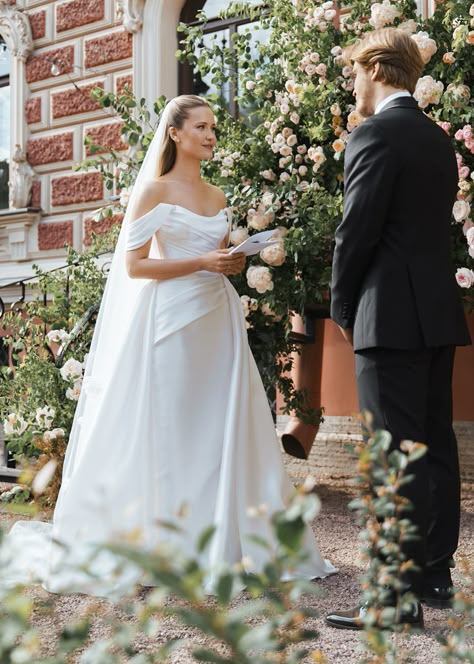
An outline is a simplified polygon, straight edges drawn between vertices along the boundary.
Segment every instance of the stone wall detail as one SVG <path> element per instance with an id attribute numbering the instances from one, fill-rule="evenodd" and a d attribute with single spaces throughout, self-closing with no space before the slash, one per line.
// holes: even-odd
<path id="1" fill-rule="evenodd" d="M 123 122 L 114 122 L 86 128 L 85 137 L 89 138 L 94 143 L 103 146 L 106 150 L 97 150 L 94 154 L 99 154 L 106 151 L 108 149 L 113 149 L 118 151 L 123 150 L 126 148 L 122 140 L 121 130 L 123 126 Z M 86 146 L 86 155 L 90 156 L 91 154 L 88 148 Z"/>
<path id="2" fill-rule="evenodd" d="M 143 27 L 143 16 L 144 0 L 116 0 L 116 14 L 126 30 L 131 33 L 136 33 Z"/>
<path id="3" fill-rule="evenodd" d="M 38 138 L 30 139 L 27 144 L 27 151 L 29 163 L 33 166 L 57 162 L 73 160 L 73 132 L 66 132 L 59 134 Z"/>
<path id="4" fill-rule="evenodd" d="M 72 0 L 68 2 L 57 3 L 56 10 L 56 29 L 58 33 L 62 32 L 103 19 L 105 13 L 104 0 Z"/>
<path id="5" fill-rule="evenodd" d="M 119 31 L 86 40 L 85 45 L 85 68 L 97 67 L 102 64 L 113 62 L 131 57 L 133 52 L 132 35 L 125 31 Z"/>
<path id="6" fill-rule="evenodd" d="M 36 40 L 44 38 L 46 34 L 46 10 L 35 12 L 29 14 L 29 20 L 31 28 L 32 34 L 32 39 Z"/>
<path id="7" fill-rule="evenodd" d="M 72 219 L 67 221 L 40 222 L 38 226 L 38 246 L 40 250 L 62 249 L 66 243 L 70 246 L 73 244 L 73 223 Z"/>
<path id="8" fill-rule="evenodd" d="M 85 246 L 90 246 L 92 241 L 92 233 L 100 235 L 106 232 L 116 224 L 121 224 L 123 220 L 123 214 L 116 214 L 97 223 L 93 218 L 89 217 L 84 220 L 84 238 L 83 242 Z"/>
<path id="9" fill-rule="evenodd" d="M 71 88 L 51 94 L 51 104 L 52 118 L 54 119 L 77 114 L 95 111 L 100 109 L 98 102 L 90 97 L 90 92 L 96 87 L 104 87 L 103 81 L 95 81 L 95 82 Z"/>
<path id="10" fill-rule="evenodd" d="M 57 177 L 52 179 L 51 186 L 51 201 L 53 206 L 62 206 L 74 204 L 79 204 L 94 201 L 100 201 L 103 197 L 103 181 L 100 173 L 86 173 L 77 175 Z"/>
<path id="11" fill-rule="evenodd" d="M 32 97 L 26 102 L 25 107 L 25 113 L 26 123 L 31 124 L 41 122 L 42 108 L 41 97 Z"/>
<path id="12" fill-rule="evenodd" d="M 34 172 L 27 160 L 25 152 L 18 143 L 11 157 L 10 169 L 9 192 L 9 208 L 16 209 L 26 208 L 30 202 L 32 185 L 33 184 Z"/>

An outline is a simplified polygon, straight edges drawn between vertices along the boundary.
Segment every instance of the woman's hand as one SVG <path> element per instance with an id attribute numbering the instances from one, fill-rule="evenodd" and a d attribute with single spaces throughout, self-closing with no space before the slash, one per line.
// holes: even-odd
<path id="1" fill-rule="evenodd" d="M 230 254 L 231 248 L 226 249 L 219 249 L 202 256 L 202 269 L 207 271 L 219 273 L 226 275 L 235 275 L 242 271 L 245 265 L 245 254 L 241 252 L 232 254 Z"/>

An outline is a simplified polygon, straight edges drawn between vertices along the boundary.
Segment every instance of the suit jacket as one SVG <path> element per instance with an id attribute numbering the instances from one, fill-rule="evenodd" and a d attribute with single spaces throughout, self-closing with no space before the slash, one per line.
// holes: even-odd
<path id="1" fill-rule="evenodd" d="M 413 97 L 400 97 L 391 101 L 380 113 L 369 118 L 352 133 L 346 149 L 344 209 L 343 220 L 337 228 L 331 289 L 331 318 L 343 328 L 354 328 L 354 351 L 375 347 L 404 349 L 469 344 L 470 340 L 451 256 L 451 237 L 452 209 L 457 193 L 458 172 L 454 150 L 446 133 L 420 111 Z"/>

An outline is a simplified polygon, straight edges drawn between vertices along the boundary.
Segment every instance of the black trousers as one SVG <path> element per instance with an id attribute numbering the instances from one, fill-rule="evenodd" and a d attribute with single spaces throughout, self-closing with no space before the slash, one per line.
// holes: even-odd
<path id="1" fill-rule="evenodd" d="M 452 558 L 458 544 L 460 512 L 460 485 L 457 443 L 452 426 L 452 377 L 455 348 L 450 346 L 430 349 L 408 350 L 373 348 L 356 352 L 356 372 L 360 410 L 368 410 L 374 415 L 374 427 L 386 429 L 392 434 L 392 448 L 397 448 L 401 440 L 411 440 L 428 445 L 427 454 L 407 468 L 416 478 L 403 488 L 403 492 L 415 508 L 406 515 L 417 525 L 420 537 L 417 541 L 407 544 L 405 552 L 422 569 L 422 574 L 413 574 L 406 580 L 415 593 L 420 593 L 424 583 L 436 586 L 448 585 L 451 580 L 450 569 L 453 565 Z"/>

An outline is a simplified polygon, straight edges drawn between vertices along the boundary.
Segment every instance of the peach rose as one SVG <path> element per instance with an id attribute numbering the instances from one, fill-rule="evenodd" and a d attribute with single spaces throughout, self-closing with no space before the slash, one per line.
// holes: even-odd
<path id="1" fill-rule="evenodd" d="M 237 246 L 247 239 L 249 234 L 247 228 L 238 227 L 231 231 L 230 236 L 230 242 L 233 246 Z"/>
<path id="2" fill-rule="evenodd" d="M 283 264 L 287 255 L 282 242 L 279 242 L 267 247 L 260 252 L 260 255 L 263 261 L 272 266 L 279 266 Z"/>
<path id="3" fill-rule="evenodd" d="M 263 293 L 267 291 L 273 290 L 274 286 L 270 269 L 263 266 L 250 266 L 247 271 L 247 282 L 250 288 L 256 289 L 258 293 Z"/>

